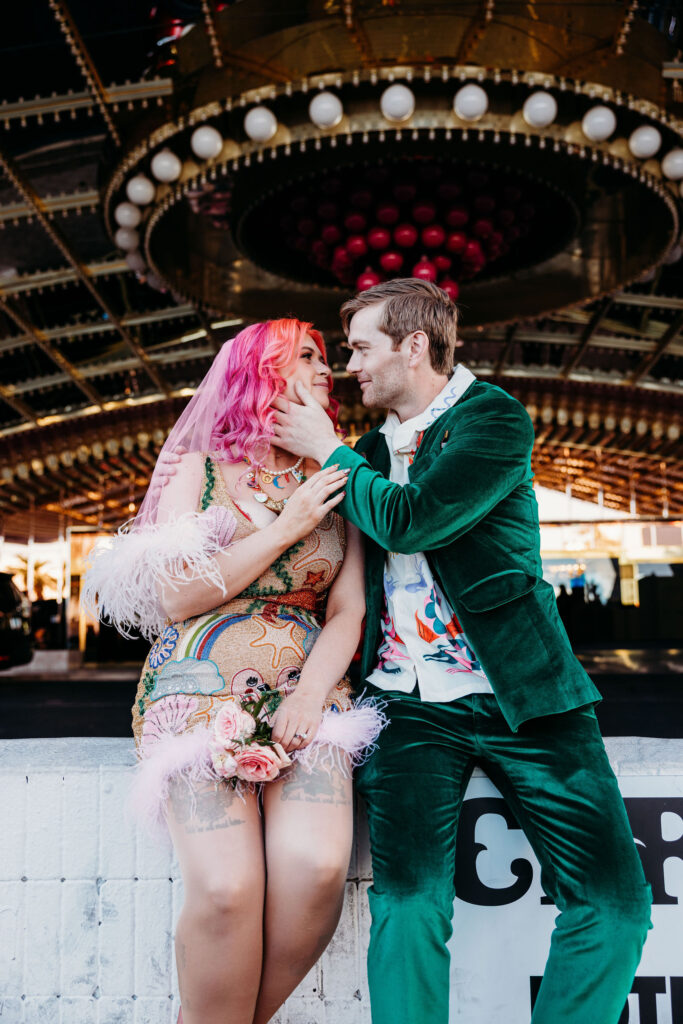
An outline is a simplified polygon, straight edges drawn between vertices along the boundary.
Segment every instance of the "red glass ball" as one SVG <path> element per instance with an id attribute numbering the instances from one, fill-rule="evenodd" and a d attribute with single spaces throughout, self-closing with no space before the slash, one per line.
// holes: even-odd
<path id="1" fill-rule="evenodd" d="M 378 250 L 386 249 L 390 245 L 391 239 L 391 233 L 387 228 L 381 227 L 374 227 L 368 232 L 367 241 L 371 248 Z"/>
<path id="2" fill-rule="evenodd" d="M 464 232 L 456 231 L 449 233 L 446 242 L 446 247 L 450 252 L 458 254 L 463 252 L 467 243 L 467 237 Z"/>
<path id="3" fill-rule="evenodd" d="M 460 185 L 452 181 L 447 181 L 440 184 L 437 189 L 437 194 L 440 199 L 446 202 L 452 202 L 461 194 L 462 190 Z"/>
<path id="4" fill-rule="evenodd" d="M 412 276 L 424 280 L 432 282 L 436 280 L 437 273 L 436 268 L 433 263 L 424 255 L 417 264 L 413 267 Z"/>
<path id="5" fill-rule="evenodd" d="M 412 210 L 413 220 L 419 224 L 429 224 L 434 220 L 436 213 L 436 209 L 433 203 L 423 201 L 415 204 Z"/>
<path id="6" fill-rule="evenodd" d="M 449 226 L 456 228 L 464 226 L 469 219 L 469 214 L 466 208 L 461 205 L 458 205 L 451 207 L 446 216 L 446 221 Z"/>
<path id="7" fill-rule="evenodd" d="M 499 247 L 503 243 L 504 237 L 502 232 L 498 231 L 494 231 L 491 235 L 489 239 L 489 245 L 492 246 Z"/>
<path id="8" fill-rule="evenodd" d="M 497 219 L 500 224 L 505 227 L 508 227 L 513 224 L 516 218 L 515 212 L 507 207 L 498 211 Z"/>
<path id="9" fill-rule="evenodd" d="M 459 294 L 459 287 L 456 281 L 447 278 L 443 278 L 438 283 L 439 287 L 444 291 L 452 301 L 456 301 Z"/>
<path id="10" fill-rule="evenodd" d="M 398 207 L 393 203 L 382 203 L 378 208 L 376 212 L 377 220 L 384 225 L 393 225 L 398 221 L 400 213 Z"/>
<path id="11" fill-rule="evenodd" d="M 446 236 L 444 229 L 439 225 L 432 224 L 422 230 L 421 237 L 422 243 L 428 248 L 437 248 L 444 244 Z"/>
<path id="12" fill-rule="evenodd" d="M 337 226 L 333 224 L 328 224 L 321 230 L 321 238 L 327 245 L 334 245 L 340 241 L 341 237 L 341 232 Z"/>
<path id="13" fill-rule="evenodd" d="M 356 282 L 356 286 L 359 291 L 363 291 L 375 286 L 381 282 L 381 278 L 372 268 L 368 267 L 363 273 L 359 275 Z"/>
<path id="14" fill-rule="evenodd" d="M 311 251 L 316 258 L 326 258 L 328 254 L 328 249 L 325 243 L 321 240 L 317 240 L 313 242 L 311 247 Z"/>
<path id="15" fill-rule="evenodd" d="M 390 273 L 394 273 L 400 270 L 404 261 L 404 257 L 399 253 L 393 250 L 390 250 L 382 253 L 380 257 L 380 263 L 383 269 Z"/>
<path id="16" fill-rule="evenodd" d="M 325 221 L 330 221 L 336 218 L 338 211 L 337 204 L 330 202 L 323 202 L 318 207 L 318 214 L 321 219 Z"/>
<path id="17" fill-rule="evenodd" d="M 450 269 L 452 262 L 451 258 L 442 254 L 438 254 L 433 257 L 433 261 L 436 268 L 439 273 L 442 273 Z"/>
<path id="18" fill-rule="evenodd" d="M 484 215 L 489 214 L 495 209 L 495 200 L 492 196 L 486 195 L 480 195 L 475 198 L 474 202 L 474 206 L 477 212 Z"/>
<path id="19" fill-rule="evenodd" d="M 372 204 L 373 198 L 372 192 L 368 189 L 358 189 L 351 195 L 350 199 L 351 205 L 357 208 L 366 209 Z"/>
<path id="20" fill-rule="evenodd" d="M 311 218 L 303 218 L 297 222 L 297 226 L 299 233 L 305 236 L 309 236 L 315 234 L 316 226 L 315 221 Z"/>
<path id="21" fill-rule="evenodd" d="M 485 259 L 483 251 L 479 242 L 475 240 L 469 240 L 464 248 L 462 256 L 464 262 L 471 263 L 481 263 L 485 262 Z"/>
<path id="22" fill-rule="evenodd" d="M 352 261 L 348 252 L 344 246 L 337 246 L 334 251 L 332 263 L 335 270 L 341 270 L 349 268 L 351 265 Z"/>
<path id="23" fill-rule="evenodd" d="M 418 236 L 417 228 L 410 224 L 401 224 L 395 228 L 393 235 L 394 241 L 400 248 L 409 248 L 416 244 Z"/>
<path id="24" fill-rule="evenodd" d="M 394 197 L 400 202 L 408 202 L 415 198 L 416 188 L 413 184 L 405 183 L 398 183 L 394 186 L 393 191 Z"/>
<path id="25" fill-rule="evenodd" d="M 356 234 L 348 237 L 345 244 L 349 254 L 354 257 L 364 256 L 367 251 L 367 244 L 364 236 Z"/>
<path id="26" fill-rule="evenodd" d="M 475 234 L 480 238 L 484 239 L 490 237 L 493 232 L 493 224 L 489 219 L 481 218 L 475 222 L 473 229 Z"/>
<path id="27" fill-rule="evenodd" d="M 367 223 L 366 218 L 363 214 L 356 212 L 352 212 L 347 215 L 344 222 L 345 226 L 350 233 L 357 234 L 362 232 L 365 230 Z"/>

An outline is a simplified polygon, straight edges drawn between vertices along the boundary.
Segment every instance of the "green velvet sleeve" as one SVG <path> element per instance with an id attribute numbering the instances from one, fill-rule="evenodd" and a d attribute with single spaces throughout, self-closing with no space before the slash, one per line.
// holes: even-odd
<path id="1" fill-rule="evenodd" d="M 534 439 L 533 425 L 523 405 L 507 396 L 502 396 L 476 410 L 479 414 L 465 416 L 451 433 L 451 438 L 432 460 L 424 471 L 418 472 L 419 460 L 413 468 L 411 482 L 403 486 L 391 482 L 370 467 L 360 454 L 345 446 L 336 448 L 325 465 L 336 463 L 351 470 L 346 487 L 346 496 L 337 510 L 386 550 L 403 553 L 412 553 L 439 548 L 453 541 L 470 529 L 523 481 L 531 478 L 530 457 Z"/>

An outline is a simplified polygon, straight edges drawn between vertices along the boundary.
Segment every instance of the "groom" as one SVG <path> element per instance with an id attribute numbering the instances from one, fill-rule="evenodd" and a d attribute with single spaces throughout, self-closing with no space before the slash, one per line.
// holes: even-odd
<path id="1" fill-rule="evenodd" d="M 517 400 L 455 362 L 457 310 L 439 287 L 416 279 L 398 279 L 369 289 L 342 305 L 341 316 L 351 352 L 348 370 L 358 380 L 366 407 L 390 409 L 385 423 L 362 437 L 354 450 L 340 443 L 320 406 L 301 390 L 302 407 L 279 400 L 275 441 L 290 452 L 350 470 L 345 497 L 338 510 L 366 534 L 366 628 L 361 668 L 363 684 L 370 692 L 388 696 L 390 723 L 356 780 L 368 807 L 374 881 L 370 894 L 372 921 L 368 966 L 373 1024 L 448 1024 L 449 953 L 454 889 L 455 837 L 464 793 L 475 762 L 483 767 L 512 808 L 541 862 L 543 886 L 560 910 L 532 1024 L 617 1024 L 633 979 L 649 923 L 650 897 L 615 778 L 608 763 L 592 705 L 601 697 L 572 652 L 558 613 L 552 587 L 542 579 L 539 524 L 530 464 L 534 433 L 526 410 Z"/>

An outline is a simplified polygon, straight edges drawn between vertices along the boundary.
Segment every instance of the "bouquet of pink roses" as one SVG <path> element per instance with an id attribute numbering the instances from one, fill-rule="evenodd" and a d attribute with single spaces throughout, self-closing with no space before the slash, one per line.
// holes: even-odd
<path id="1" fill-rule="evenodd" d="M 210 748 L 213 767 L 218 776 L 225 779 L 235 787 L 239 781 L 251 783 L 269 782 L 275 779 L 283 768 L 293 763 L 280 744 L 272 740 L 272 730 L 268 719 L 282 700 L 282 695 L 276 691 L 266 691 L 259 698 L 240 701 L 233 697 L 225 698 L 214 722 L 214 733 Z"/>

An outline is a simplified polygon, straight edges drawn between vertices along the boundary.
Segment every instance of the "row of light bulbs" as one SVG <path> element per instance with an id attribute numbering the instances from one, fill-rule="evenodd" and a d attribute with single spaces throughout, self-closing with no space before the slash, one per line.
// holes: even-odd
<path id="1" fill-rule="evenodd" d="M 91 456 L 100 461 L 107 456 L 116 456 L 120 449 L 129 454 L 136 447 L 146 449 L 152 444 L 158 448 L 166 441 L 167 432 L 160 428 L 149 431 L 139 431 L 135 437 L 131 435 L 78 445 L 75 449 L 66 449 L 59 453 L 49 453 L 42 458 L 36 457 L 30 460 L 21 461 L 13 466 L 6 465 L 0 468 L 0 479 L 9 484 L 14 478 L 25 481 L 33 474 L 40 477 L 47 471 L 54 473 L 64 467 L 69 468 L 77 463 L 86 464 Z M 532 420 L 548 425 L 555 422 L 560 426 L 572 425 L 579 430 L 585 426 L 594 431 L 602 427 L 611 432 L 618 429 L 623 434 L 633 433 L 642 438 L 649 432 L 656 441 L 666 436 L 667 441 L 674 443 L 679 440 L 681 432 L 679 422 L 664 423 L 662 419 L 649 420 L 642 416 L 635 418 L 627 413 L 618 416 L 617 412 L 594 409 L 587 412 L 581 408 L 570 410 L 564 406 L 557 408 L 548 403 L 541 405 L 529 400 L 525 407 Z M 361 420 L 367 416 L 367 411 L 361 407 L 357 410 Z"/>
<path id="2" fill-rule="evenodd" d="M 118 204 L 113 214 L 118 226 L 114 240 L 121 250 L 131 253 L 138 249 L 140 238 L 136 229 L 142 218 L 141 208 L 154 201 L 156 190 L 154 182 L 141 173 L 128 181 L 126 192 L 129 201 Z M 384 90 L 380 99 L 380 110 L 386 120 L 395 125 L 403 124 L 413 116 L 416 104 L 414 92 L 406 85 L 394 82 Z M 489 102 L 486 90 L 476 83 L 468 83 L 455 93 L 453 108 L 457 117 L 465 123 L 476 123 L 487 112 Z M 540 90 L 531 94 L 523 104 L 522 115 L 529 127 L 538 129 L 550 127 L 557 115 L 558 109 L 556 98 L 548 91 Z M 339 125 L 344 115 L 343 104 L 336 94 L 326 90 L 315 95 L 309 105 L 309 118 L 319 129 L 329 130 Z M 617 120 L 614 111 L 606 105 L 596 105 L 586 112 L 581 123 L 582 132 L 590 142 L 606 142 L 616 130 Z M 244 119 L 244 131 L 252 141 L 263 144 L 272 140 L 280 127 L 274 114 L 267 106 L 259 105 L 249 110 Z M 634 157 L 645 160 L 654 157 L 662 147 L 662 135 L 654 125 L 641 125 L 632 132 L 628 140 L 629 149 Z M 211 125 L 201 125 L 194 130 L 190 142 L 193 153 L 202 160 L 216 159 L 222 151 L 225 140 L 219 131 Z M 169 148 L 163 148 L 152 157 L 151 174 L 161 184 L 170 184 L 180 177 L 183 165 L 179 157 Z M 683 181 L 683 148 L 674 148 L 665 155 L 661 163 L 662 173 L 671 181 Z"/>
<path id="3" fill-rule="evenodd" d="M 26 481 L 32 473 L 36 476 L 43 476 L 46 471 L 53 473 L 60 471 L 61 467 L 70 468 L 77 463 L 86 464 L 92 455 L 97 461 L 109 456 L 114 458 L 121 449 L 126 453 L 130 453 L 137 447 L 145 450 L 152 444 L 157 447 L 162 446 L 168 433 L 159 427 L 149 432 L 140 430 L 136 436 L 127 434 L 119 438 L 109 438 L 104 441 L 95 441 L 88 444 L 82 443 L 74 449 L 66 449 L 59 453 L 52 452 L 44 456 L 18 462 L 13 466 L 5 465 L 0 470 L 0 479 L 7 483 L 11 482 L 14 477 Z"/>
<path id="4" fill-rule="evenodd" d="M 592 430 L 598 430 L 601 426 L 610 432 L 617 430 L 624 434 L 634 431 L 637 436 L 644 437 L 649 431 L 655 440 L 659 440 L 666 435 L 667 441 L 674 442 L 680 438 L 680 424 L 674 421 L 666 425 L 660 418 L 651 422 L 642 416 L 635 419 L 629 414 L 618 415 L 614 412 L 594 409 L 587 413 L 581 407 L 571 411 L 565 406 L 556 407 L 547 403 L 541 406 L 532 401 L 526 405 L 526 409 L 532 420 L 539 420 L 547 426 L 556 421 L 559 426 L 571 425 L 580 430 L 585 426 Z"/>

